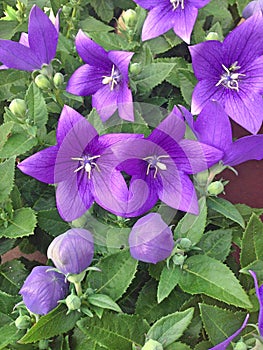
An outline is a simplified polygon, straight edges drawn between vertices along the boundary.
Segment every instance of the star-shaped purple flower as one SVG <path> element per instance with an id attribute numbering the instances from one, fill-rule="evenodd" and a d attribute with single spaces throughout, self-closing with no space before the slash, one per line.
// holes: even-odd
<path id="1" fill-rule="evenodd" d="M 208 41 L 190 47 L 194 72 L 199 81 L 194 90 L 192 98 L 192 114 L 199 114 L 202 109 L 209 100 L 213 99 L 220 102 L 229 116 L 236 122 L 252 133 L 257 133 L 261 126 L 263 118 L 262 109 L 263 111 L 263 101 L 262 97 L 263 89 L 263 33 L 262 29 L 263 23 L 262 13 L 258 13 L 233 30 L 225 39 L 222 43 L 218 41 Z"/>
<path id="2" fill-rule="evenodd" d="M 134 52 L 118 51 L 111 51 L 107 52 L 100 46 L 88 37 L 80 30 L 76 37 L 76 48 L 79 55 L 85 63 L 85 64 L 76 70 L 71 77 L 66 88 L 68 92 L 76 95 L 83 96 L 92 95 L 92 106 L 95 107 L 102 120 L 105 121 L 114 114 L 117 108 L 121 118 L 126 120 L 133 121 L 134 119 L 132 100 L 132 94 L 129 85 L 128 68 Z"/>
<path id="3" fill-rule="evenodd" d="M 187 43 L 189 44 L 191 35 L 198 13 L 198 9 L 203 7 L 212 0 L 156 0 L 152 1 L 148 0 L 134 0 L 138 5 L 150 11 L 149 12 L 142 29 L 142 40 L 145 41 L 159 36 L 167 32 L 168 30 L 173 29 L 175 33 Z"/>
<path id="4" fill-rule="evenodd" d="M 94 200 L 105 209 L 117 214 L 121 213 L 126 211 L 127 193 L 127 186 L 120 172 L 115 169 L 114 160 L 114 156 L 108 147 L 123 139 L 141 137 L 141 135 L 133 134 L 106 134 L 99 137 L 98 133 L 95 129 L 87 120 L 74 110 L 68 106 L 64 106 L 58 123 L 57 132 L 57 144 L 41 151 L 33 155 L 21 162 L 18 166 L 21 171 L 43 182 L 51 184 L 57 183 L 56 195 L 57 207 L 62 218 L 67 221 L 71 221 L 83 215 L 91 206 Z"/>
<path id="5" fill-rule="evenodd" d="M 154 131 L 145 139 L 139 139 L 127 140 L 114 145 L 111 148 L 120 163 L 118 169 L 124 171 L 131 176 L 129 191 L 129 199 L 133 198 L 136 194 L 140 194 L 140 202 L 137 201 L 137 209 L 129 204 L 127 208 L 126 216 L 137 216 L 141 215 L 153 207 L 159 199 L 168 205 L 176 209 L 197 214 L 198 212 L 198 204 L 194 187 L 188 175 L 196 173 L 208 168 L 222 158 L 222 151 L 216 149 L 208 145 L 196 141 L 183 139 L 185 132 L 185 124 L 181 113 L 175 106 L 170 115 L 164 119 Z"/>
<path id="6" fill-rule="evenodd" d="M 0 39 L 0 61 L 5 65 L 1 68 L 10 68 L 28 71 L 40 70 L 43 64 L 49 64 L 56 54 L 56 50 L 58 41 L 58 24 L 54 25 L 43 11 L 35 5 L 31 9 L 29 16 L 28 35 L 24 33 L 21 35 L 20 42 L 16 42 L 9 40 Z"/>
<path id="7" fill-rule="evenodd" d="M 263 159 L 263 135 L 252 135 L 243 137 L 233 142 L 232 131 L 230 121 L 226 113 L 220 104 L 216 101 L 210 101 L 205 105 L 195 122 L 192 115 L 186 108 L 182 107 L 181 108 L 186 119 L 190 127 L 199 141 L 217 148 L 223 152 L 222 163 L 227 166 L 234 166 L 249 160 L 259 160 Z"/>

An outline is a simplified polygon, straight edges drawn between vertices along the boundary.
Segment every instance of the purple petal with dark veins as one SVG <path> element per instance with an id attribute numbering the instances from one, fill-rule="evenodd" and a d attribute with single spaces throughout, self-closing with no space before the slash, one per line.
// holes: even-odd
<path id="1" fill-rule="evenodd" d="M 145 41 L 159 36 L 165 33 L 169 30 L 175 25 L 175 21 L 174 16 L 172 9 L 172 5 L 168 6 L 165 3 L 164 5 L 155 7 L 151 9 L 144 23 L 142 30 L 142 41 Z"/>
<path id="2" fill-rule="evenodd" d="M 241 90 L 245 90 L 248 94 L 248 92 L 255 93 L 257 92 L 261 94 L 263 93 L 263 56 L 261 56 L 246 66 L 245 74 L 246 76 L 241 79 L 241 77 L 239 83 L 239 89 Z"/>
<path id="3" fill-rule="evenodd" d="M 222 162 L 226 165 L 234 166 L 253 159 L 256 160 L 263 160 L 263 135 L 253 135 L 251 136 L 246 136 L 241 138 L 236 141 L 225 151 L 225 155 Z"/>
<path id="4" fill-rule="evenodd" d="M 169 0 L 168 1 L 166 0 L 150 0 L 152 1 L 146 0 L 134 0 L 134 2 L 136 2 L 139 6 L 148 10 L 152 9 L 153 7 L 160 6 L 160 3 L 162 7 L 162 3 L 167 4 L 169 3 Z"/>
<path id="5" fill-rule="evenodd" d="M 29 15 L 28 36 L 29 47 L 42 64 L 44 63 L 49 64 L 51 60 L 55 57 L 58 39 L 58 33 L 55 27 L 48 17 L 41 9 L 34 5 L 31 10 Z"/>
<path id="6" fill-rule="evenodd" d="M 184 8 L 185 9 L 178 8 L 178 9 L 174 11 L 174 22 L 173 29 L 175 33 L 187 43 L 189 44 L 190 42 L 191 35 L 198 13 L 198 9 L 195 7 L 191 6 L 191 4 L 186 2 Z"/>
<path id="7" fill-rule="evenodd" d="M 33 177 L 42 182 L 50 184 L 55 184 L 55 173 L 56 159 L 58 151 L 58 146 L 52 146 L 48 148 L 34 154 L 18 164 L 18 168 L 24 173 Z"/>
<path id="8" fill-rule="evenodd" d="M 76 48 L 79 55 L 85 63 L 94 66 L 111 71 L 112 64 L 110 60 L 108 59 L 108 55 L 106 51 L 99 45 L 96 43 L 86 35 L 85 36 L 84 32 L 80 29 L 76 37 Z"/>
<path id="9" fill-rule="evenodd" d="M 29 275 L 26 279 L 22 287 L 19 292 L 22 296 L 25 304 L 28 309 L 33 313 L 41 315 L 45 315 L 46 314 L 57 306 L 59 300 L 63 300 L 69 292 L 69 285 L 65 281 L 65 277 L 61 274 L 55 271 L 51 271 L 51 266 L 38 266 L 33 268 L 33 269 Z"/>
<path id="10" fill-rule="evenodd" d="M 73 73 L 68 82 L 66 90 L 70 93 L 80 96 L 86 96 L 91 95 L 95 93 L 100 89 L 104 87 L 103 83 L 102 85 L 103 76 L 110 76 L 111 72 L 102 68 L 96 66 L 92 66 L 85 64 L 80 67 Z"/>
<path id="11" fill-rule="evenodd" d="M 238 336 L 241 331 L 246 327 L 249 318 L 249 314 L 248 313 L 242 325 L 234 334 L 229 337 L 224 341 L 219 344 L 218 344 L 212 348 L 208 349 L 211 350 L 226 350 L 228 346 L 234 338 Z"/>
<path id="12" fill-rule="evenodd" d="M 134 117 L 133 100 L 132 93 L 127 84 L 123 82 L 119 88 L 117 99 L 118 109 L 119 115 L 123 120 L 134 121 Z"/>
<path id="13" fill-rule="evenodd" d="M 118 86 L 112 90 L 111 89 L 109 85 L 107 84 L 97 91 L 92 97 L 92 106 L 96 109 L 102 120 L 102 121 L 106 121 L 108 119 L 113 115 L 117 108 L 118 88 Z"/>
<path id="14" fill-rule="evenodd" d="M 122 76 L 122 78 L 126 83 L 128 80 L 128 70 L 131 59 L 134 54 L 133 52 L 121 51 L 111 51 L 108 53 L 108 57 L 111 62 L 117 67 L 120 72 Z"/>
<path id="15" fill-rule="evenodd" d="M 197 8 L 198 8 L 198 9 L 203 7 L 208 4 L 211 0 L 188 0 L 188 3 Z"/>

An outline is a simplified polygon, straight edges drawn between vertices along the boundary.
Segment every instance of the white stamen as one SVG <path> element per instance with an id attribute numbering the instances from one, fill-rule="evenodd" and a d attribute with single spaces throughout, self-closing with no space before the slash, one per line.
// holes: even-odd
<path id="1" fill-rule="evenodd" d="M 92 178 L 91 177 L 91 172 L 93 167 L 95 167 L 100 173 L 100 170 L 97 164 L 92 160 L 98 159 L 100 156 L 101 155 L 91 156 L 92 157 L 85 155 L 82 157 L 73 157 L 70 159 L 80 162 L 80 166 L 76 169 L 75 168 L 74 173 L 76 173 L 81 170 L 84 169 L 88 174 L 88 179 Z"/>
<path id="2" fill-rule="evenodd" d="M 246 76 L 245 74 L 234 72 L 242 67 L 236 65 L 239 63 L 236 61 L 230 66 L 229 70 L 225 65 L 222 64 L 222 66 L 225 71 L 218 82 L 217 82 L 215 86 L 223 85 L 223 86 L 233 90 L 239 91 L 239 77 L 242 76 Z"/>
<path id="3" fill-rule="evenodd" d="M 184 10 L 184 0 L 170 0 L 170 4 L 171 3 L 173 7 L 173 11 L 176 10 L 181 4 L 181 9 Z"/>
<path id="4" fill-rule="evenodd" d="M 109 84 L 110 86 L 110 87 L 111 92 L 118 83 L 118 79 L 120 78 L 120 74 L 119 76 L 118 71 L 115 71 L 115 69 L 114 65 L 112 66 L 111 75 L 109 76 L 103 76 L 102 84 L 106 85 Z"/>
<path id="5" fill-rule="evenodd" d="M 167 165 L 161 162 L 160 163 L 160 159 L 165 158 L 170 158 L 170 156 L 169 155 L 165 155 L 157 156 L 153 155 L 155 156 L 149 156 L 142 159 L 148 162 L 147 170 L 146 171 L 146 175 L 149 175 L 151 167 L 155 169 L 154 174 L 154 178 L 156 178 L 159 169 L 160 170 L 167 170 Z"/>

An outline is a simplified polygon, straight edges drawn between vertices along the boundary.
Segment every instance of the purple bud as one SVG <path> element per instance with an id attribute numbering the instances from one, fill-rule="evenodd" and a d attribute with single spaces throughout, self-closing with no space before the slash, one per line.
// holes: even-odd
<path id="1" fill-rule="evenodd" d="M 162 219 L 160 214 L 156 213 L 150 213 L 137 221 L 133 227 L 130 234 L 129 239 L 129 243 L 131 256 L 135 259 L 146 262 L 152 263 L 156 263 L 165 259 L 170 256 L 174 246 L 173 235 L 169 227 Z"/>
<path id="2" fill-rule="evenodd" d="M 25 304 L 28 309 L 33 313 L 41 315 L 45 315 L 46 314 L 57 306 L 58 301 L 64 299 L 68 292 L 69 286 L 65 281 L 65 277 L 61 274 L 55 271 L 52 271 L 50 266 L 38 266 L 34 268 L 26 279 L 22 287 L 19 292 L 22 296 Z"/>
<path id="3" fill-rule="evenodd" d="M 55 238 L 51 243 L 48 248 L 47 253 L 48 258 L 52 260 L 57 269 L 66 275 L 69 274 L 78 274 L 85 270 L 90 264 L 93 258 L 94 250 L 93 238 L 91 233 L 87 230 L 79 228 L 75 228 L 67 231 L 63 234 Z"/>

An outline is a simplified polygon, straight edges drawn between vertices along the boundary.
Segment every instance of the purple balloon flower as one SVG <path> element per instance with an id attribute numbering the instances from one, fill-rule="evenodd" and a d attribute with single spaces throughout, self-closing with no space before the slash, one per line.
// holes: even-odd
<path id="1" fill-rule="evenodd" d="M 192 114 L 199 114 L 202 109 L 209 100 L 213 99 L 220 102 L 229 116 L 236 122 L 252 133 L 257 133 L 261 126 L 263 118 L 263 114 L 258 111 L 263 110 L 263 101 L 262 97 L 263 89 L 263 30 L 262 32 L 263 21 L 261 13 L 258 13 L 233 30 L 225 39 L 222 43 L 218 41 L 208 41 L 190 47 L 194 72 L 199 81 L 194 90 L 192 98 Z"/>
<path id="2" fill-rule="evenodd" d="M 246 19 L 253 15 L 257 12 L 260 11 L 262 12 L 263 10 L 263 0 L 256 0 L 249 2 L 249 4 L 247 5 L 246 6 L 242 12 L 242 17 Z"/>
<path id="3" fill-rule="evenodd" d="M 34 5 L 31 10 L 29 15 L 28 34 L 22 33 L 19 43 L 9 40 L 0 39 L 0 61 L 5 65 L 1 68 L 11 68 L 20 70 L 31 71 L 41 69 L 43 64 L 49 64 L 55 56 L 58 40 L 58 25 L 54 25 L 43 11 L 38 6 Z"/>
<path id="4" fill-rule="evenodd" d="M 159 36 L 167 32 L 168 30 L 173 29 L 175 33 L 187 43 L 189 44 L 191 35 L 198 13 L 198 9 L 203 7 L 212 0 L 139 0 L 134 0 L 138 5 L 150 11 L 149 12 L 142 29 L 142 40 L 145 41 Z"/>
<path id="5" fill-rule="evenodd" d="M 85 270 L 90 264 L 92 262 L 94 251 L 93 237 L 91 233 L 87 230 L 79 228 L 75 228 L 69 230 L 63 234 L 60 235 L 53 240 L 49 246 L 47 252 L 47 257 L 52 260 L 57 269 L 65 275 L 70 274 L 78 274 Z"/>
<path id="6" fill-rule="evenodd" d="M 151 213 L 139 219 L 132 228 L 131 232 L 129 236 L 129 243 L 131 256 L 135 259 L 146 262 L 156 264 L 156 263 L 165 259 L 170 256 L 174 246 L 173 235 L 171 230 L 167 224 L 163 221 L 161 215 L 157 213 Z"/>
<path id="7" fill-rule="evenodd" d="M 249 270 L 249 272 L 253 278 L 254 280 L 255 289 L 256 293 L 259 303 L 259 308 L 258 325 L 259 333 L 262 338 L 263 336 L 263 286 L 262 284 L 259 288 L 257 278 L 255 271 Z"/>
<path id="8" fill-rule="evenodd" d="M 67 294 L 69 290 L 69 286 L 67 282 L 65 282 L 65 277 L 61 274 L 55 271 L 52 271 L 49 266 L 38 266 L 34 268 L 26 279 L 22 287 L 19 292 L 22 296 L 25 304 L 28 309 L 35 314 L 44 315 L 53 309 L 58 305 L 58 301 L 64 299 Z"/>
<path id="9" fill-rule="evenodd" d="M 192 115 L 186 108 L 182 107 L 181 108 L 186 119 L 190 127 L 193 131 L 199 141 L 217 148 L 221 150 L 223 153 L 222 161 L 224 165 L 233 166 L 237 165 L 252 159 L 259 160 L 263 159 L 263 135 L 252 135 L 243 137 L 233 142 L 231 125 L 228 117 L 221 105 L 216 101 L 212 100 L 207 103 L 195 121 L 194 120 Z"/>
<path id="10" fill-rule="evenodd" d="M 239 335 L 239 334 L 246 326 L 249 318 L 249 314 L 248 314 L 245 319 L 242 325 L 234 334 L 229 337 L 224 341 L 219 344 L 218 344 L 212 348 L 208 349 L 211 350 L 223 350 L 227 349 L 228 346 L 235 337 Z"/>
<path id="11" fill-rule="evenodd" d="M 92 106 L 96 108 L 98 113 L 104 122 L 118 109 L 120 117 L 126 120 L 133 121 L 134 117 L 132 101 L 132 94 L 129 85 L 128 69 L 130 61 L 134 53 L 123 51 L 111 51 L 107 52 L 100 46 L 88 37 L 79 29 L 76 39 L 76 48 L 79 55 L 85 63 L 85 64 L 76 70 L 71 77 L 66 88 L 68 92 L 76 95 L 83 96 L 92 95 Z"/>
<path id="12" fill-rule="evenodd" d="M 129 191 L 129 199 L 136 197 L 136 193 L 140 195 L 140 201 L 130 204 L 137 204 L 137 207 L 130 205 L 127 208 L 126 216 L 137 216 L 141 215 L 153 207 L 159 199 L 171 207 L 198 215 L 198 204 L 194 187 L 188 175 L 200 172 L 210 167 L 222 158 L 222 151 L 208 145 L 196 141 L 183 139 L 185 132 L 185 124 L 183 120 L 181 112 L 175 107 L 169 116 L 163 120 L 155 130 L 145 139 L 139 139 L 127 140 L 114 145 L 111 148 L 120 163 L 118 170 L 124 171 L 131 176 Z"/>
<path id="13" fill-rule="evenodd" d="M 57 132 L 57 144 L 41 151 L 31 156 L 20 163 L 18 167 L 21 171 L 43 182 L 51 184 L 57 183 L 56 195 L 57 207 L 62 218 L 67 221 L 71 221 L 78 218 L 86 212 L 95 200 L 96 202 L 107 210 L 117 214 L 125 212 L 127 197 L 127 186 L 121 173 L 115 169 L 114 163 L 115 159 L 114 154 L 110 151 L 109 146 L 123 139 L 141 137 L 141 135 L 135 134 L 110 134 L 99 136 L 94 127 L 83 117 L 77 112 L 68 106 L 64 106 L 58 123 Z"/>

